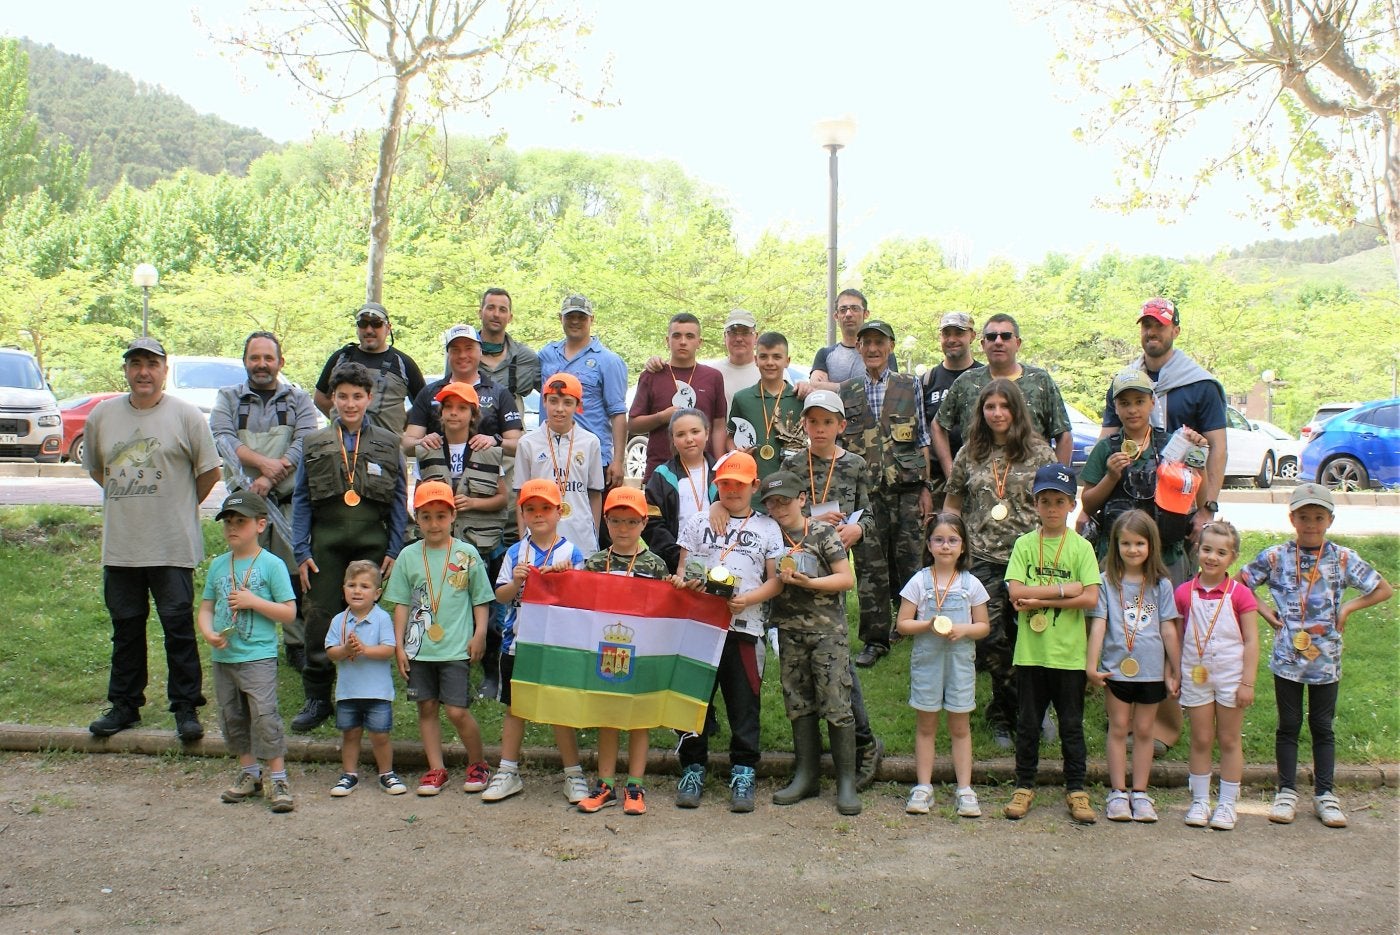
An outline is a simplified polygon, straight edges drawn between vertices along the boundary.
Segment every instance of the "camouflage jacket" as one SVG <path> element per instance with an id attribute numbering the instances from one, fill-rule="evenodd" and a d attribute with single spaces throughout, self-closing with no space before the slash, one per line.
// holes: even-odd
<path id="1" fill-rule="evenodd" d="M 891 372 L 886 376 L 887 384 L 879 417 L 871 410 L 866 391 L 866 378 L 862 376 L 842 383 L 839 394 L 845 409 L 847 425 L 841 437 L 841 446 L 866 459 L 871 487 L 907 487 L 925 482 L 927 478 L 927 459 L 918 442 L 924 428 L 921 415 L 921 396 L 915 377 Z"/>
<path id="2" fill-rule="evenodd" d="M 790 584 L 769 602 L 769 624 L 783 629 L 808 632 L 844 630 L 846 624 L 842 592 L 819 591 Z M 846 553 L 833 526 L 812 520 L 805 533 L 794 536 L 789 530 L 784 532 L 784 554 L 799 548 L 817 558 L 820 569 L 813 577 L 829 575 L 835 562 L 846 558 Z"/>
<path id="3" fill-rule="evenodd" d="M 1025 398 L 1030 420 L 1035 429 L 1048 443 L 1053 444 L 1055 438 L 1071 429 L 1063 399 L 1056 383 L 1047 371 L 1031 365 L 1021 364 L 1021 374 L 1015 382 Z M 993 378 L 989 367 L 969 369 L 958 377 L 944 398 L 938 410 L 936 421 L 948 433 L 959 433 L 965 440 L 972 424 L 977 397 Z"/>
<path id="4" fill-rule="evenodd" d="M 1016 538 L 1038 527 L 1039 518 L 1034 508 L 1031 492 L 1037 468 L 1055 461 L 1054 455 L 1043 441 L 1036 439 L 1030 459 L 1007 466 L 1001 447 L 995 448 L 991 458 L 980 462 L 971 460 L 969 448 L 964 447 L 955 459 L 948 481 L 947 495 L 962 497 L 961 514 L 967 529 L 973 559 L 1002 564 L 1008 563 Z M 991 512 L 998 502 L 1005 503 L 1010 512 L 1001 522 L 992 518 Z M 1002 496 L 998 496 L 997 486 L 1004 473 Z"/>
<path id="5" fill-rule="evenodd" d="M 825 502 L 837 501 L 839 510 L 849 516 L 858 510 L 863 512 L 858 524 L 865 538 L 872 538 L 876 532 L 874 515 L 870 504 L 868 468 L 861 456 L 843 450 L 834 461 L 810 453 L 810 448 L 784 457 L 781 469 L 796 474 L 808 487 L 808 499 L 806 511 L 809 515 L 812 507 Z"/>

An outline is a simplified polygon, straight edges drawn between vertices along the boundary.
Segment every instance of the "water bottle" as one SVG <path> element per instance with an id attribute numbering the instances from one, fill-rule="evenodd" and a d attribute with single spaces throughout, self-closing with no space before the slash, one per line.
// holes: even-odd
<path id="1" fill-rule="evenodd" d="M 1185 428 L 1182 427 L 1173 432 L 1163 450 L 1161 457 L 1164 462 L 1182 463 L 1191 445 L 1185 434 Z"/>

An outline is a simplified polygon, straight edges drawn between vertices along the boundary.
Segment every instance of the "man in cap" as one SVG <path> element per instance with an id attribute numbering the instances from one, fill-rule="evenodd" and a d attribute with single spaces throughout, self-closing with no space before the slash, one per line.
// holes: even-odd
<path id="1" fill-rule="evenodd" d="M 725 318 L 723 335 L 726 352 L 726 357 L 702 361 L 702 363 L 719 371 L 723 377 L 726 405 L 731 407 L 736 393 L 757 383 L 762 378 L 755 361 L 756 319 L 752 313 L 742 308 L 733 308 Z"/>
<path id="2" fill-rule="evenodd" d="M 570 294 L 562 303 L 560 315 L 565 337 L 542 348 L 538 354 L 541 371 L 550 374 L 567 372 L 577 378 L 583 390 L 582 404 L 576 422 L 599 439 L 607 486 L 612 487 L 622 482 L 625 474 L 624 455 L 626 443 L 628 370 L 626 365 L 618 355 L 607 348 L 591 334 L 594 317 L 593 305 L 584 295 Z"/>
<path id="3" fill-rule="evenodd" d="M 844 381 L 860 376 L 864 371 L 864 361 L 858 345 L 858 335 L 870 315 L 865 295 L 853 287 L 839 293 L 833 316 L 838 326 L 838 343 L 818 350 L 812 364 L 809 380 L 800 382 L 796 387 L 799 397 L 805 397 L 809 391 L 817 389 L 837 392 Z M 898 372 L 897 356 L 890 354 L 888 365 L 890 370 Z"/>
<path id="4" fill-rule="evenodd" d="M 168 361 L 162 344 L 152 337 L 134 339 L 123 354 L 123 374 L 130 392 L 96 405 L 87 422 L 83 466 L 103 490 L 103 598 L 112 621 L 112 658 L 108 692 L 109 709 L 89 726 L 90 733 L 103 738 L 139 724 L 147 680 L 146 625 L 152 598 L 163 629 L 168 673 L 167 695 L 181 741 L 195 741 L 204 735 L 196 712 L 205 702 L 193 611 L 193 569 L 204 559 L 198 507 L 219 479 L 219 459 L 209 427 L 198 407 L 163 393 Z"/>
<path id="5" fill-rule="evenodd" d="M 361 363 L 375 376 L 372 410 L 365 415 L 371 422 L 399 435 L 403 434 L 406 421 L 404 400 L 413 398 L 423 390 L 425 382 L 418 365 L 407 355 L 393 347 L 393 333 L 388 313 L 384 306 L 376 302 L 366 302 L 358 309 L 355 318 L 359 342 L 347 344 L 333 353 L 327 361 L 316 383 L 314 401 L 317 408 L 329 418 L 332 414 L 330 376 L 338 365 L 348 362 Z"/>
<path id="6" fill-rule="evenodd" d="M 474 452 L 499 445 L 508 454 L 514 454 L 517 439 L 523 434 L 523 424 L 515 398 L 506 388 L 495 383 L 480 373 L 481 338 L 476 328 L 468 324 L 456 324 L 443 334 L 446 370 L 443 377 L 426 386 L 415 398 L 407 417 L 407 428 L 400 441 L 405 452 L 411 453 L 420 445 L 430 450 L 441 449 L 443 438 L 436 397 L 439 391 L 450 383 L 462 383 L 475 388 L 479 401 L 478 421 L 468 445 Z"/>
<path id="7" fill-rule="evenodd" d="M 976 328 L 971 315 L 961 310 L 945 313 L 940 322 L 940 346 L 944 356 L 941 362 L 923 375 L 920 382 L 923 399 L 925 416 L 928 420 L 930 435 L 934 437 L 936 416 L 941 403 L 958 376 L 969 370 L 987 366 L 973 358 L 971 349 Z M 930 458 L 932 507 L 935 512 L 941 509 L 944 499 L 947 476 L 937 455 L 935 446 L 935 456 Z M 961 431 L 949 436 L 950 463 L 962 446 Z"/>

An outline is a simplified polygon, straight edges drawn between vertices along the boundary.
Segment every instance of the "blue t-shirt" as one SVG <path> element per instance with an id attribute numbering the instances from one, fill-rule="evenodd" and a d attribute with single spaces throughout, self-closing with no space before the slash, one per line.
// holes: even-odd
<path id="1" fill-rule="evenodd" d="M 571 359 L 565 357 L 563 340 L 552 342 L 539 351 L 538 356 L 542 374 L 545 379 L 556 373 L 566 372 L 575 376 L 580 382 L 583 392 L 582 408 L 576 414 L 576 423 L 594 434 L 599 440 L 603 465 L 610 465 L 613 459 L 613 440 L 611 418 L 627 413 L 626 396 L 628 385 L 628 367 L 617 354 L 605 347 L 594 337 L 586 347 Z"/>
<path id="2" fill-rule="evenodd" d="M 259 597 L 278 603 L 286 603 L 295 599 L 287 567 L 281 559 L 267 549 L 262 549 L 252 558 L 233 561 L 232 553 L 225 553 L 212 560 L 205 583 L 202 599 L 213 602 L 213 630 L 226 633 L 228 644 L 224 649 L 212 648 L 211 660 L 221 663 L 240 663 L 278 657 L 277 622 L 255 611 L 239 611 L 236 620 L 226 601 L 234 586 L 230 576 L 230 563 L 239 588 L 245 587 Z"/>
<path id="3" fill-rule="evenodd" d="M 393 700 L 395 695 L 392 673 L 393 657 L 377 660 L 361 656 L 355 659 L 343 659 L 337 662 L 336 700 L 361 699 Z M 375 605 L 364 620 L 355 620 L 348 609 L 337 615 L 331 621 L 325 642 L 326 649 L 344 643 L 347 623 L 364 646 L 394 646 L 396 643 L 392 618 L 385 610 Z"/>
<path id="4" fill-rule="evenodd" d="M 583 569 L 586 557 L 578 547 L 561 535 L 552 547 L 541 548 L 528 538 L 511 545 L 507 551 L 500 567 L 496 582 L 497 587 L 506 584 L 512 580 L 516 566 L 520 563 L 522 548 L 529 548 L 527 563 L 535 567 L 548 567 L 567 557 L 571 568 Z M 501 652 L 514 655 L 515 623 L 521 598 L 524 592 L 524 586 L 514 600 L 502 606 L 501 622 L 502 630 Z"/>

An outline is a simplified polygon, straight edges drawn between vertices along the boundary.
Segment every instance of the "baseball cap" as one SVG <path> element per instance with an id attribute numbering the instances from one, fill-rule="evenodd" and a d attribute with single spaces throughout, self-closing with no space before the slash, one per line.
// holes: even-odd
<path id="1" fill-rule="evenodd" d="M 459 399 L 466 403 L 480 407 L 480 403 L 478 395 L 474 387 L 464 383 L 454 381 L 446 384 L 433 396 L 434 400 L 440 402 L 451 396 Z"/>
<path id="2" fill-rule="evenodd" d="M 844 418 L 844 406 L 838 394 L 832 391 L 818 390 L 809 393 L 804 402 L 803 411 L 816 407 L 830 411 Z"/>
<path id="3" fill-rule="evenodd" d="M 728 479 L 735 480 L 745 483 L 751 483 L 757 479 L 757 465 L 755 459 L 744 451 L 734 451 L 725 456 L 715 465 L 715 480 Z"/>
<path id="4" fill-rule="evenodd" d="M 724 323 L 724 330 L 727 331 L 732 327 L 739 326 L 746 326 L 752 329 L 756 329 L 756 319 L 752 313 L 742 308 L 735 308 L 728 313 Z"/>
<path id="5" fill-rule="evenodd" d="M 252 491 L 239 491 L 228 495 L 224 500 L 215 520 L 220 521 L 231 515 L 240 515 L 253 518 L 265 517 L 268 513 L 268 505 L 263 497 Z"/>
<path id="6" fill-rule="evenodd" d="M 1179 314 L 1173 303 L 1168 299 L 1161 297 L 1155 297 L 1150 299 L 1142 306 L 1138 320 L 1149 317 L 1165 325 L 1179 325 L 1180 321 Z"/>
<path id="7" fill-rule="evenodd" d="M 131 341 L 123 355 L 123 359 L 127 359 L 135 353 L 142 352 L 149 353 L 162 358 L 167 357 L 166 352 L 161 343 L 153 337 L 140 337 Z"/>
<path id="8" fill-rule="evenodd" d="M 563 300 L 560 313 L 561 317 L 572 312 L 581 312 L 590 317 L 594 316 L 593 304 L 584 296 L 580 294 L 570 294 Z"/>
<path id="9" fill-rule="evenodd" d="M 1155 385 L 1145 372 L 1136 368 L 1129 368 L 1121 371 L 1114 376 L 1111 383 L 1111 397 L 1116 398 L 1120 393 L 1130 390 L 1136 390 L 1150 395 L 1154 393 Z"/>
<path id="10" fill-rule="evenodd" d="M 1047 490 L 1052 490 L 1064 493 L 1072 498 L 1076 498 L 1077 490 L 1076 476 L 1073 469 L 1061 464 L 1055 463 L 1038 467 L 1034 478 L 1032 492 L 1033 496 Z"/>
<path id="11" fill-rule="evenodd" d="M 372 302 L 365 302 L 357 311 L 355 317 L 357 322 L 363 318 L 367 318 L 376 319 L 387 323 L 389 320 L 388 312 L 384 306 L 378 303 Z"/>
<path id="12" fill-rule="evenodd" d="M 629 510 L 645 520 L 648 515 L 648 504 L 642 491 L 634 487 L 623 485 L 613 488 L 607 495 L 603 510 L 605 514 L 615 509 Z"/>
<path id="13" fill-rule="evenodd" d="M 1200 484 L 1200 473 L 1183 463 L 1165 462 L 1158 464 L 1154 503 L 1163 510 L 1177 514 L 1188 514 L 1194 512 L 1194 506 Z"/>
<path id="14" fill-rule="evenodd" d="M 426 481 L 418 484 L 415 489 L 413 506 L 416 511 L 432 503 L 443 503 L 455 511 L 455 496 L 452 488 L 447 483 L 440 481 Z"/>
<path id="15" fill-rule="evenodd" d="M 1289 506 L 1290 513 L 1295 510 L 1308 505 L 1316 505 L 1324 507 L 1330 512 L 1335 513 L 1334 499 L 1331 493 L 1326 487 L 1313 483 L 1305 483 L 1296 485 L 1290 497 Z"/>
<path id="16" fill-rule="evenodd" d="M 857 334 L 857 339 L 866 332 L 873 330 L 887 336 L 892 342 L 895 338 L 893 327 L 883 320 L 874 319 L 870 319 L 862 325 Z"/>
<path id="17" fill-rule="evenodd" d="M 581 382 L 573 374 L 561 372 L 548 377 L 542 384 L 542 393 L 546 395 L 553 393 L 573 396 L 578 402 L 577 411 L 583 411 L 583 393 Z"/>
<path id="18" fill-rule="evenodd" d="M 480 336 L 478 330 L 470 324 L 455 324 L 443 334 L 443 343 L 444 349 L 448 348 L 454 340 L 465 339 L 480 343 Z"/>
<path id="19" fill-rule="evenodd" d="M 788 471 L 778 471 L 765 478 L 760 487 L 760 493 L 761 499 L 765 500 L 771 496 L 782 496 L 793 499 L 800 495 L 805 489 L 796 474 Z"/>
<path id="20" fill-rule="evenodd" d="M 543 478 L 537 478 L 525 482 L 520 489 L 517 498 L 517 505 L 522 506 L 530 499 L 541 499 L 552 505 L 557 506 L 561 505 L 561 497 L 557 482 Z"/>
<path id="21" fill-rule="evenodd" d="M 943 314 L 939 327 L 940 331 L 950 327 L 970 331 L 976 331 L 975 323 L 971 315 L 965 312 L 955 311 Z"/>

